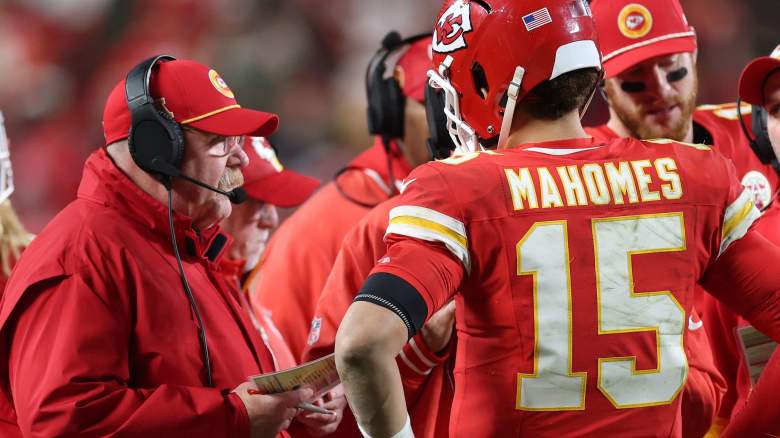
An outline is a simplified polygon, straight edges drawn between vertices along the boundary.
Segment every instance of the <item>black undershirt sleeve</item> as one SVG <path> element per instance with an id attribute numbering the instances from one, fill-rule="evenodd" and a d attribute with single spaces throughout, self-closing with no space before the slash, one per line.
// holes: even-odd
<path id="1" fill-rule="evenodd" d="M 428 313 L 427 305 L 418 291 L 410 284 L 400 277 L 387 273 L 380 272 L 369 275 L 353 302 L 362 301 L 370 302 L 385 308 L 396 314 L 406 326 L 408 331 L 408 338 L 412 338 L 422 326 Z"/>

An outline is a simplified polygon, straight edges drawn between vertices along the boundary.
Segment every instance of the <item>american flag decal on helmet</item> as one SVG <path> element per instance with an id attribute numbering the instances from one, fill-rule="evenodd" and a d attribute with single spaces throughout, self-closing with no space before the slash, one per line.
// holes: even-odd
<path id="1" fill-rule="evenodd" d="M 543 8 L 522 17 L 523 22 L 528 32 L 540 27 L 547 24 L 549 24 L 553 21 L 547 8 Z"/>

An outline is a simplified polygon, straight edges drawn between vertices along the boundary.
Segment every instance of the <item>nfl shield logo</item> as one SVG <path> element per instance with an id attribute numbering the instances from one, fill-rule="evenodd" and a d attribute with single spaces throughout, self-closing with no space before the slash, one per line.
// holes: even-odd
<path id="1" fill-rule="evenodd" d="M 307 343 L 309 346 L 314 345 L 318 341 L 320 337 L 321 323 L 322 322 L 321 317 L 315 317 L 312 321 L 310 331 L 308 336 Z"/>

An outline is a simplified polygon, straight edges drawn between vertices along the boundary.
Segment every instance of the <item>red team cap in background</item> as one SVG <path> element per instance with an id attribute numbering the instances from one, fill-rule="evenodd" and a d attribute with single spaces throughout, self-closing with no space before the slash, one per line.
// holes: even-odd
<path id="1" fill-rule="evenodd" d="M 695 31 L 689 24 L 678 0 L 642 0 L 638 2 L 619 0 L 593 0 L 591 6 L 599 38 L 600 49 L 602 53 L 606 79 L 614 77 L 630 67 L 653 57 L 678 53 L 695 51 L 697 47 Z"/>
<path id="2" fill-rule="evenodd" d="M 396 64 L 396 68 L 395 75 L 404 95 L 417 101 L 424 104 L 424 94 L 427 81 L 427 71 L 433 67 L 432 61 L 431 40 L 428 36 L 416 41 L 405 50 Z"/>
<path id="3" fill-rule="evenodd" d="M 268 141 L 262 137 L 246 137 L 244 144 L 244 149 L 249 158 L 249 164 L 242 171 L 244 178 L 243 187 L 249 197 L 255 200 L 286 208 L 295 207 L 306 201 L 320 184 L 319 180 L 285 169 L 279 161 L 274 150 Z"/>
<path id="4" fill-rule="evenodd" d="M 780 69 L 780 46 L 779 44 L 768 57 L 761 57 L 753 60 L 745 67 L 741 74 L 739 84 L 739 94 L 741 99 L 751 104 L 760 106 L 764 104 L 764 98 L 763 91 L 766 80 L 770 74 L 776 70 Z"/>
<path id="5" fill-rule="evenodd" d="M 162 104 L 178 123 L 211 133 L 224 136 L 236 136 L 243 135 L 266 136 L 272 134 L 278 126 L 278 116 L 274 114 L 243 108 L 238 104 L 232 91 L 216 71 L 206 66 L 191 60 L 174 60 L 157 64 L 151 78 L 151 95 Z M 131 117 L 125 95 L 125 82 L 123 79 L 110 93 L 104 111 L 103 122 L 104 134 L 107 145 L 128 137 L 131 123 Z"/>

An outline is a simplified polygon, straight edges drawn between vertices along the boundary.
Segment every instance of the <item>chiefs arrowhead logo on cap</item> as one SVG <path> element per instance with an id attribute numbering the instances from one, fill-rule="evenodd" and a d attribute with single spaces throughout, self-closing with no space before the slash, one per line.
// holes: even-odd
<path id="1" fill-rule="evenodd" d="M 252 137 L 251 144 L 258 156 L 269 163 L 277 172 L 281 172 L 285 169 L 280 162 L 274 150 L 264 137 Z"/>
<path id="2" fill-rule="evenodd" d="M 226 83 L 216 71 L 212 69 L 208 71 L 209 78 L 213 86 L 223 95 L 229 98 L 233 99 L 235 98 L 234 94 L 231 90 Z"/>
<path id="3" fill-rule="evenodd" d="M 769 57 L 780 60 L 780 45 L 778 45 L 772 52 Z"/>
<path id="4" fill-rule="evenodd" d="M 649 10 L 643 5 L 632 3 L 623 8 L 618 15 L 618 25 L 620 30 L 623 35 L 629 38 L 635 39 L 644 37 L 651 31 L 653 24 L 653 17 Z"/>
<path id="5" fill-rule="evenodd" d="M 432 46 L 433 50 L 439 53 L 449 53 L 466 47 L 465 34 L 472 31 L 470 16 L 470 4 L 466 3 L 462 0 L 457 0 L 442 14 L 436 25 Z"/>

